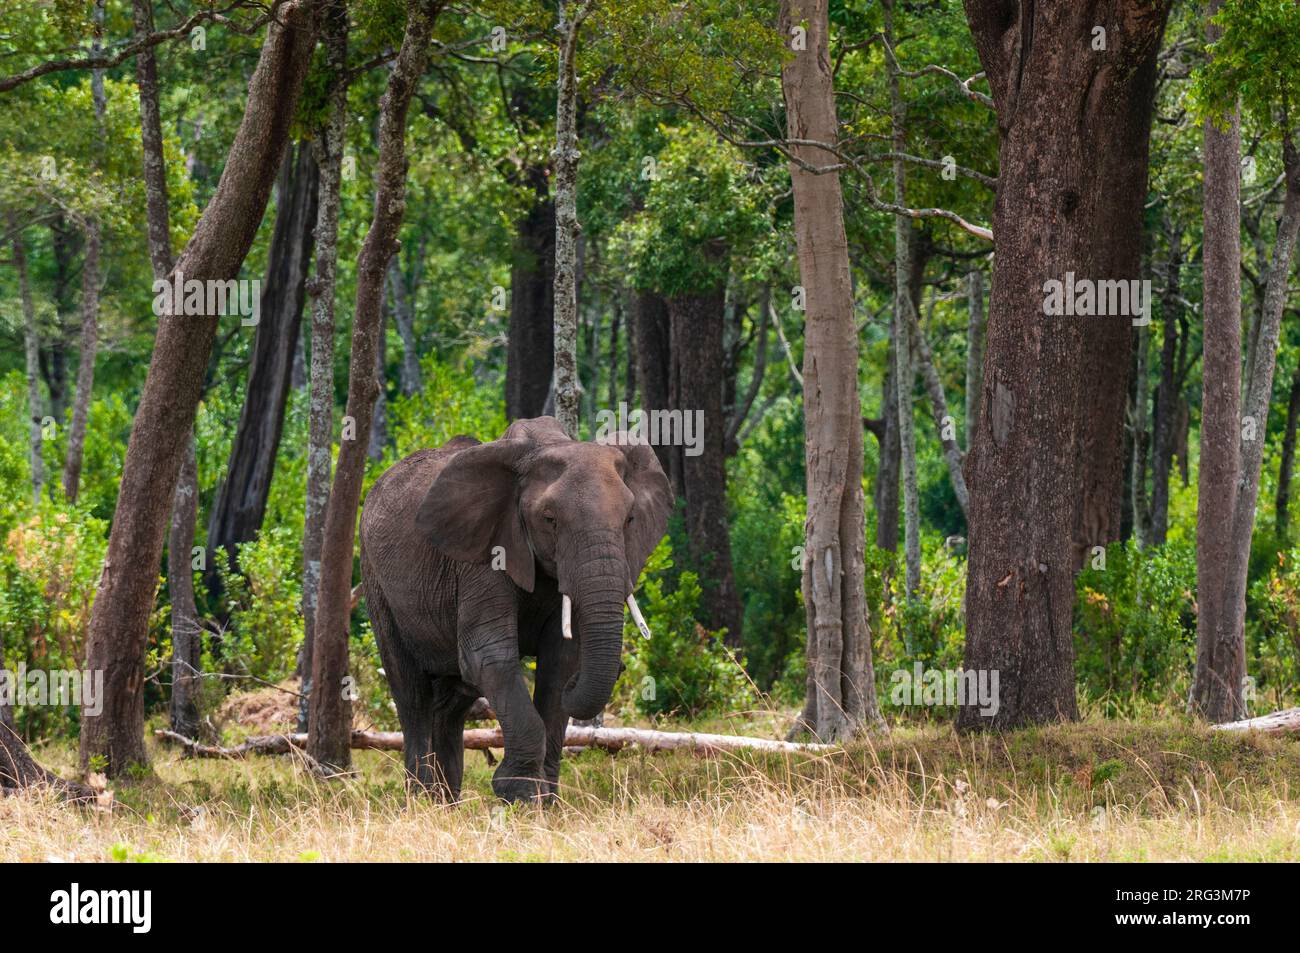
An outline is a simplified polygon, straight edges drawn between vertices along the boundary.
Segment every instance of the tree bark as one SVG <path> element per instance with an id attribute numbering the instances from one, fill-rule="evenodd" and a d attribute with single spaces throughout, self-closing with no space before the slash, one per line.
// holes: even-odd
<path id="1" fill-rule="evenodd" d="M 348 14 L 343 0 L 330 0 L 322 14 L 322 43 L 331 80 L 325 122 L 313 144 L 319 172 L 317 218 L 315 229 L 316 272 L 308 288 L 313 298 L 309 382 L 309 417 L 303 549 L 303 596 L 304 638 L 298 658 L 300 685 L 299 730 L 308 730 L 318 598 L 325 517 L 330 493 L 333 445 L 335 308 L 338 228 L 342 162 L 347 111 L 347 83 L 345 77 L 348 46 Z"/>
<path id="2" fill-rule="evenodd" d="M 701 413 L 704 425 L 698 454 L 681 454 L 681 469 L 685 501 L 685 530 L 694 567 L 698 570 L 703 594 L 703 610 L 710 628 L 727 628 L 726 643 L 738 647 L 743 641 L 741 604 L 735 585 L 728 525 L 721 380 L 723 359 L 722 348 L 725 291 L 722 284 L 710 291 L 672 296 L 668 301 L 673 349 L 679 372 L 676 408 L 684 415 Z"/>
<path id="3" fill-rule="evenodd" d="M 983 392 L 968 470 L 971 493 L 965 669 L 999 671 L 1001 703 L 995 717 L 982 717 L 976 704 L 961 706 L 957 723 L 960 729 L 1003 728 L 1077 718 L 1072 641 L 1074 574 L 1081 549 L 1110 539 L 1123 487 L 1122 432 L 1130 353 L 1131 316 L 1046 316 L 1046 281 L 1065 281 L 1067 271 L 1094 281 L 1140 279 L 1141 233 L 1156 61 L 1169 1 L 1124 0 L 1108 7 L 1106 51 L 1089 49 L 1095 18 L 1092 5 L 966 0 L 968 20 L 993 93 L 1000 135 L 1000 165 L 993 231 L 996 243 Z"/>
<path id="4" fill-rule="evenodd" d="M 890 316 L 890 338 L 887 351 L 886 369 L 882 385 L 880 408 L 881 431 L 878 443 L 879 460 L 874 487 L 874 505 L 877 519 L 875 544 L 879 548 L 892 552 L 897 552 L 900 532 L 900 481 L 901 447 L 899 427 L 897 375 L 897 322 Z"/>
<path id="5" fill-rule="evenodd" d="M 93 802 L 97 796 L 93 790 L 80 783 L 63 779 L 46 769 L 34 760 L 27 746 L 17 731 L 10 705 L 0 703 L 0 794 L 7 794 L 14 791 L 40 786 L 47 786 L 53 789 L 61 799 L 73 802 Z"/>
<path id="6" fill-rule="evenodd" d="M 580 154 L 577 147 L 577 103 L 576 48 L 581 26 L 596 0 L 559 0 L 558 36 L 559 40 L 556 121 L 556 145 L 552 154 L 554 170 L 555 242 L 554 307 L 554 377 L 555 417 L 570 436 L 577 438 L 579 423 L 579 375 L 577 363 L 577 247 L 580 228 L 577 215 L 576 177 Z"/>
<path id="7" fill-rule="evenodd" d="M 146 194 L 148 247 L 155 277 L 167 276 L 172 266 L 166 174 L 164 157 L 156 62 L 152 48 L 146 48 L 136 56 L 136 66 L 139 94 Z M 137 37 L 147 36 L 155 31 L 152 4 L 149 0 L 134 0 L 133 5 L 135 33 Z"/>
<path id="8" fill-rule="evenodd" d="M 148 625 L 174 488 L 190 433 L 216 328 L 218 317 L 173 314 L 169 308 L 160 318 L 152 358 L 128 444 L 103 573 L 93 606 L 87 641 L 87 668 L 105 671 L 103 712 L 83 717 L 80 752 L 83 770 L 94 756 L 104 756 L 109 775 L 118 775 L 146 759 L 143 737 L 144 656 Z M 311 3 L 289 3 L 279 7 L 279 21 L 271 24 L 250 84 L 247 105 L 220 181 L 175 269 L 188 279 L 229 280 L 236 276 L 258 229 L 286 143 L 314 40 Z"/>
<path id="9" fill-rule="evenodd" d="M 342 440 L 326 512 L 311 675 L 308 753 L 327 769 L 344 770 L 350 765 L 351 702 L 347 686 L 349 621 L 356 524 L 375 398 L 377 394 L 376 365 L 377 337 L 382 330 L 384 281 L 390 261 L 399 248 L 398 236 L 404 215 L 406 174 L 405 131 L 408 106 L 424 68 L 434 20 L 442 2 L 408 0 L 406 32 L 380 104 L 379 147 L 374 214 L 357 262 L 357 286 L 350 359 L 347 415 L 355 421 L 354 437 Z"/>
<path id="10" fill-rule="evenodd" d="M 36 312 L 32 294 L 24 241 L 18 219 L 11 217 L 13 263 L 17 272 L 24 323 L 25 360 L 29 418 L 29 465 L 33 499 L 39 502 L 45 477 L 42 449 L 43 442 L 42 421 L 44 415 L 40 383 L 39 355 L 40 347 Z"/>
<path id="11" fill-rule="evenodd" d="M 544 169 L 534 167 L 527 170 L 525 178 L 534 188 L 535 200 L 527 213 L 517 224 L 511 263 L 511 291 L 506 380 L 506 411 L 509 419 L 532 418 L 542 414 L 552 381 L 554 344 L 556 217 L 555 206 L 547 193 L 547 183 Z"/>
<path id="12" fill-rule="evenodd" d="M 209 593 L 215 597 L 222 590 L 217 569 L 220 559 L 232 570 L 237 569 L 237 546 L 254 539 L 261 528 L 271 487 L 291 383 L 292 366 L 298 343 L 313 246 L 313 227 L 316 217 L 318 173 L 310 145 L 303 141 L 294 152 L 292 145 L 286 152 L 277 184 L 277 211 L 248 373 L 245 396 L 228 460 L 226 475 L 219 486 L 209 512 L 207 543 L 210 556 L 206 581 Z"/>
<path id="13" fill-rule="evenodd" d="M 807 500 L 803 586 L 808 624 L 808 693 L 800 725 L 822 740 L 837 741 L 854 736 L 865 726 L 881 724 L 871 658 L 871 636 L 864 590 L 865 542 L 862 409 L 858 394 L 858 346 L 849 255 L 843 218 L 843 201 L 838 173 L 816 174 L 791 161 L 795 228 L 801 279 L 805 292 L 804 399 Z M 782 0 L 781 34 L 789 37 L 791 26 L 802 23 L 807 29 L 807 46 L 785 61 L 782 71 L 788 137 L 834 143 L 839 139 L 829 52 L 828 0 Z M 829 153 L 812 146 L 797 146 L 793 155 L 814 167 L 830 164 Z"/>
<path id="14" fill-rule="evenodd" d="M 1150 447 L 1150 432 L 1148 422 L 1148 388 L 1147 384 L 1149 343 L 1148 327 L 1139 327 L 1136 339 L 1136 361 L 1132 413 L 1131 493 L 1134 533 L 1138 548 L 1144 550 L 1150 545 L 1152 532 L 1151 511 L 1146 482 L 1147 464 Z"/>

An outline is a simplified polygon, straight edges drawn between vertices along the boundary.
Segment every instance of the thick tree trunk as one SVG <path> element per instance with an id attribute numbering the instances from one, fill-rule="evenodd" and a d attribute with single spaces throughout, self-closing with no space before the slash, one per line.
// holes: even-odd
<path id="1" fill-rule="evenodd" d="M 580 155 L 577 145 L 577 103 L 576 48 L 581 25 L 596 0 L 559 0 L 558 38 L 559 46 L 556 117 L 556 145 L 552 154 L 554 170 L 554 204 L 556 217 L 554 291 L 554 381 L 555 417 L 570 436 L 577 438 L 579 425 L 579 375 L 577 363 L 577 326 L 578 322 L 577 283 L 578 260 L 577 171 Z"/>
<path id="2" fill-rule="evenodd" d="M 172 646 L 172 691 L 170 709 L 170 723 L 173 730 L 190 737 L 198 737 L 200 728 L 198 701 L 201 667 L 201 633 L 194 594 L 192 555 L 198 504 L 197 466 L 195 444 L 191 437 L 177 481 L 168 542 L 168 586 L 171 602 Z"/>
<path id="3" fill-rule="evenodd" d="M 298 343 L 313 245 L 313 228 L 316 217 L 318 173 L 309 143 L 287 150 L 277 185 L 278 206 L 249 368 L 245 396 L 228 460 L 226 477 L 220 484 L 209 512 L 207 543 L 210 556 L 206 581 L 210 594 L 220 593 L 219 561 L 223 559 L 231 570 L 237 569 L 237 545 L 253 540 L 260 530 L 270 492 L 291 382 L 292 366 Z"/>
<path id="4" fill-rule="evenodd" d="M 29 464 L 33 498 L 39 502 L 45 477 L 42 449 L 43 442 L 42 421 L 44 414 L 40 383 L 39 355 L 40 347 L 36 312 L 32 294 L 24 241 L 19 222 L 11 217 L 13 264 L 17 272 L 24 323 L 25 362 L 29 420 Z"/>
<path id="5" fill-rule="evenodd" d="M 800 274 L 806 297 L 803 368 L 807 497 L 803 591 L 808 605 L 808 695 L 800 725 L 822 740 L 839 741 L 881 721 L 874 686 L 870 632 L 864 589 L 865 534 L 862 413 L 858 392 L 858 348 L 850 263 L 843 218 L 843 202 L 838 173 L 815 174 L 794 162 L 790 163 Z M 793 24 L 806 24 L 808 45 L 784 63 L 782 74 L 789 137 L 835 143 L 839 137 L 828 48 L 828 0 L 782 0 L 781 33 L 787 37 Z M 799 146 L 793 155 L 814 168 L 833 163 L 832 155 L 816 147 Z"/>
<path id="6" fill-rule="evenodd" d="M 1180 284 L 1182 256 L 1182 229 L 1171 226 L 1166 228 L 1169 255 L 1166 262 L 1162 298 L 1162 325 L 1161 372 L 1155 400 L 1155 429 L 1152 466 L 1151 522 L 1151 543 L 1157 546 L 1163 545 L 1167 539 L 1171 473 L 1177 440 L 1177 420 L 1181 403 L 1180 384 L 1177 378 L 1177 349 L 1181 324 Z"/>
<path id="7" fill-rule="evenodd" d="M 702 413 L 703 427 L 702 435 L 696 427 L 699 453 L 681 453 L 685 506 L 685 530 L 694 567 L 698 570 L 703 593 L 703 608 L 710 628 L 727 628 L 726 642 L 734 646 L 742 645 L 742 609 L 734 579 L 727 514 L 726 478 L 721 386 L 723 355 L 724 288 L 720 285 L 711 291 L 673 296 L 668 303 L 674 354 L 679 372 L 676 406 L 684 415 Z"/>
<path id="8" fill-rule="evenodd" d="M 555 206 L 547 193 L 545 170 L 531 167 L 525 176 L 535 189 L 536 198 L 528 212 L 518 223 L 512 254 L 510 316 L 507 348 L 506 411 L 509 419 L 531 418 L 541 415 L 551 386 L 553 369 L 554 335 L 556 220 Z"/>
<path id="9" fill-rule="evenodd" d="M 966 0 L 968 19 L 993 92 L 1000 132 L 1000 170 L 993 229 L 996 248 L 982 399 L 969 467 L 971 494 L 965 668 L 1000 673 L 1000 708 L 992 718 L 981 717 L 977 703 L 960 707 L 959 728 L 1004 728 L 1077 717 L 1072 647 L 1072 611 L 1079 542 L 1097 546 L 1109 541 L 1123 486 L 1122 437 L 1132 315 L 1048 317 L 1045 306 L 1048 281 L 1065 281 L 1068 271 L 1091 281 L 1140 279 L 1141 228 L 1156 59 L 1169 3 L 1126 0 L 1109 6 L 1106 51 L 1089 49 L 1095 18 L 1090 5 Z"/>
<path id="10" fill-rule="evenodd" d="M 319 176 L 317 218 L 315 229 L 316 272 L 308 287 L 313 298 L 310 359 L 308 444 L 303 547 L 303 598 L 304 638 L 298 658 L 300 685 L 299 730 L 308 730 L 309 700 L 312 689 L 313 659 L 325 516 L 330 493 L 333 446 L 335 308 L 338 228 L 342 163 L 347 112 L 347 83 L 345 78 L 348 44 L 348 14 L 343 0 L 331 0 L 322 12 L 322 43 L 332 84 L 327 95 L 328 114 L 313 144 Z"/>
<path id="11" fill-rule="evenodd" d="M 87 642 L 87 668 L 105 672 L 103 712 L 83 717 L 80 752 L 83 770 L 95 755 L 104 756 L 108 773 L 115 776 L 146 760 L 143 738 L 143 700 L 145 644 L 172 497 L 193 422 L 218 317 L 173 314 L 169 308 L 160 318 L 152 358 L 128 444 L 102 578 L 92 611 Z M 227 157 L 221 179 L 175 269 L 187 279 L 229 280 L 237 276 L 263 215 L 286 142 L 314 40 L 310 3 L 290 3 L 279 7 L 279 21 L 270 26 L 251 82 L 244 117 Z"/>
<path id="12" fill-rule="evenodd" d="M 374 214 L 357 262 L 357 286 L 352 335 L 347 414 L 356 423 L 353 437 L 342 441 L 328 502 L 323 540 L 309 707 L 309 754 L 326 769 L 346 769 L 350 763 L 351 701 L 347 686 L 350 602 L 356 525 L 377 384 L 375 357 L 383 322 L 384 281 L 390 261 L 399 248 L 398 236 L 404 215 L 406 178 L 405 129 L 409 104 L 424 67 L 439 0 L 408 0 L 406 32 L 380 104 L 379 147 Z"/>

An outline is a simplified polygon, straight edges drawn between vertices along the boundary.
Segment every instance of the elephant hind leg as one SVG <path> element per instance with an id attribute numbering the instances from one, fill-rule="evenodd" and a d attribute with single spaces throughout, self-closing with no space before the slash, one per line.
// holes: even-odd
<path id="1" fill-rule="evenodd" d="M 403 746 L 408 785 L 435 793 L 442 793 L 436 771 L 432 741 L 435 697 L 430 677 L 403 646 L 381 587 L 365 573 L 363 559 L 363 579 L 366 590 L 367 608 L 403 733 Z"/>
<path id="2" fill-rule="evenodd" d="M 459 800 L 462 785 L 464 762 L 463 733 L 467 713 L 477 698 L 479 692 L 455 676 L 433 677 L 434 714 L 432 725 L 432 745 L 435 758 L 435 769 L 440 792 L 451 801 Z"/>

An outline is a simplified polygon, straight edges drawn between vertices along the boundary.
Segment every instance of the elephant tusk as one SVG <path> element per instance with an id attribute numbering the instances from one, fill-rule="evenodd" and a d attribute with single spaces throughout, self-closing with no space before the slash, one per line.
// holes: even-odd
<path id="1" fill-rule="evenodd" d="M 637 626 L 642 636 L 647 639 L 651 638 L 651 632 L 641 612 L 633 594 L 629 594 L 626 600 L 632 615 L 633 620 Z"/>
<path id="2" fill-rule="evenodd" d="M 573 639 L 572 622 L 572 600 L 567 594 L 562 596 L 562 634 L 565 639 Z"/>

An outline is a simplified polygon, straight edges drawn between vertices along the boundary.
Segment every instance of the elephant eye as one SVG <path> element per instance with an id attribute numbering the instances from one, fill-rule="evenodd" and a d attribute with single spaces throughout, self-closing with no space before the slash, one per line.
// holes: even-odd
<path id="1" fill-rule="evenodd" d="M 554 517 L 550 516 L 544 516 L 543 518 L 545 522 L 549 525 L 553 527 L 556 525 L 556 521 Z"/>

